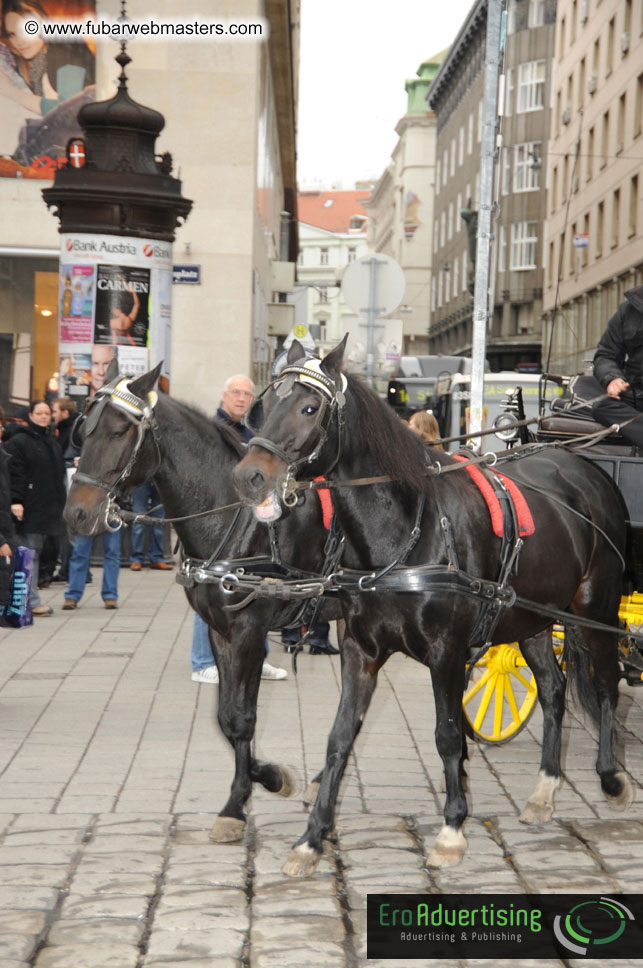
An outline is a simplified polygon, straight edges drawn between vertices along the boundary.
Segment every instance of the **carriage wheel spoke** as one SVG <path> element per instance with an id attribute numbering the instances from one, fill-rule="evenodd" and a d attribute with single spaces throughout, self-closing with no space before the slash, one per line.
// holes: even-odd
<path id="1" fill-rule="evenodd" d="M 532 675 L 531 680 L 526 679 L 521 673 L 516 671 L 514 674 L 515 679 L 519 681 L 523 685 L 524 685 L 528 692 L 535 692 L 536 690 L 535 680 Z"/>
<path id="2" fill-rule="evenodd" d="M 479 730 L 486 715 L 490 703 L 494 693 L 495 684 L 498 678 L 498 673 L 491 673 L 483 695 L 473 724 L 475 729 Z"/>
<path id="3" fill-rule="evenodd" d="M 514 723 L 519 724 L 520 722 L 520 714 L 512 685 L 511 678 L 507 677 L 505 689 L 507 703 L 511 712 L 512 718 Z"/>
<path id="4" fill-rule="evenodd" d="M 490 668 L 487 668 L 476 682 L 468 689 L 463 698 L 463 703 L 466 705 L 472 700 L 483 687 L 494 673 Z"/>

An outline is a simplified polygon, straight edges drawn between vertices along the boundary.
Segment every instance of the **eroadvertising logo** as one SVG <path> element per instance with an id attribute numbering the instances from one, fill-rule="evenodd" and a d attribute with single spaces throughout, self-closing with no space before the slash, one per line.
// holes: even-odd
<path id="1" fill-rule="evenodd" d="M 375 894 L 367 898 L 367 955 L 369 959 L 484 959 L 495 960 L 583 958 L 602 959 L 639 959 L 643 950 L 643 895 L 567 895 L 487 894 L 483 895 L 393 894 Z"/>

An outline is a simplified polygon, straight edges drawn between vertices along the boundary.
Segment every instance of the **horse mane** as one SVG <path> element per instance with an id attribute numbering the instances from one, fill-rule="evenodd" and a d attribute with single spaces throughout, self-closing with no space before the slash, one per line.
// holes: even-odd
<path id="1" fill-rule="evenodd" d="M 425 492 L 428 484 L 427 467 L 432 457 L 442 459 L 443 454 L 428 446 L 413 432 L 405 428 L 394 410 L 373 391 L 359 374 L 347 375 L 350 392 L 346 400 L 353 400 L 350 418 L 350 432 L 356 436 L 353 445 L 358 453 L 370 453 L 374 459 L 379 472 L 389 475 L 404 491 L 416 494 Z"/>
<path id="2" fill-rule="evenodd" d="M 236 432 L 218 417 L 209 415 L 197 406 L 176 398 L 165 396 L 165 399 L 180 410 L 182 417 L 190 428 L 203 440 L 204 431 L 213 431 L 218 434 L 222 442 L 235 458 L 239 459 L 246 455 L 246 444 L 240 440 Z"/>

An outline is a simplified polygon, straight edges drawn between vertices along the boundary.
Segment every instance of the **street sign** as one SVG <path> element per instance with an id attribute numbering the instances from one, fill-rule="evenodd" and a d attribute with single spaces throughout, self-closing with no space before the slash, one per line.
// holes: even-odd
<path id="1" fill-rule="evenodd" d="M 573 248 L 585 248 L 589 246 L 589 235 L 586 233 L 579 233 L 573 235 Z"/>
<path id="2" fill-rule="evenodd" d="M 201 265 L 173 265 L 173 284 L 201 284 L 200 272 Z"/>
<path id="3" fill-rule="evenodd" d="M 386 316 L 399 306 L 404 295 L 406 283 L 403 271 L 398 263 L 388 256 L 378 253 L 370 253 L 348 265 L 344 271 L 341 282 L 342 294 L 347 304 L 359 315 L 364 315 L 371 311 L 377 316 Z M 372 282 L 371 275 L 375 270 L 375 282 L 374 293 L 371 292 Z M 374 294 L 374 306 L 372 297 Z"/>

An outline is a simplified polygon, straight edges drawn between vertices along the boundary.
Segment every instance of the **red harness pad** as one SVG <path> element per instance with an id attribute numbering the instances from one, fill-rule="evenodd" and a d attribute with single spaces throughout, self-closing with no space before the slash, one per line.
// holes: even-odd
<path id="1" fill-rule="evenodd" d="M 496 491 L 477 465 L 465 467 L 465 469 L 482 494 L 489 510 L 493 531 L 496 536 L 502 537 L 504 532 L 504 522 L 502 509 Z M 501 479 L 512 499 L 516 510 L 520 537 L 525 537 L 531 535 L 535 532 L 535 526 L 532 515 L 524 496 L 514 481 L 497 471 L 493 469 L 491 472 Z M 454 459 L 461 462 L 466 462 L 469 458 L 459 455 L 453 455 Z"/>
<path id="2" fill-rule="evenodd" d="M 318 497 L 321 505 L 322 513 L 322 519 L 324 527 L 327 531 L 330 529 L 333 513 L 332 501 L 329 488 L 323 488 L 316 491 Z M 314 478 L 314 481 L 324 481 L 325 479 L 323 475 Z"/>

